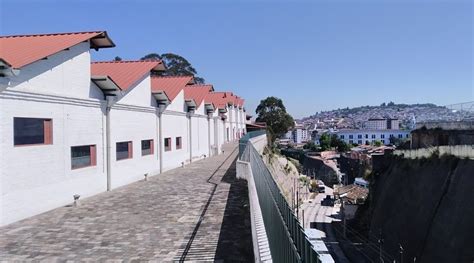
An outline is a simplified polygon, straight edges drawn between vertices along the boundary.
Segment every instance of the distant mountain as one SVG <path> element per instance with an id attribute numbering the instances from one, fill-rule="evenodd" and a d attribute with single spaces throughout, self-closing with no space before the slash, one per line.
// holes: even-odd
<path id="1" fill-rule="evenodd" d="M 416 123 L 428 121 L 456 121 L 465 119 L 474 118 L 473 112 L 455 111 L 451 110 L 443 106 L 438 106 L 432 103 L 416 104 L 396 104 L 392 102 L 387 103 L 383 103 L 379 106 L 363 106 L 352 108 L 346 108 L 327 111 L 322 111 L 308 117 L 305 117 L 297 121 L 306 123 L 325 122 L 331 119 L 342 119 L 346 126 L 352 128 L 361 128 L 364 122 L 371 118 L 393 118 L 401 120 L 401 124 L 402 128 L 409 127 L 413 122 L 414 119 Z"/>

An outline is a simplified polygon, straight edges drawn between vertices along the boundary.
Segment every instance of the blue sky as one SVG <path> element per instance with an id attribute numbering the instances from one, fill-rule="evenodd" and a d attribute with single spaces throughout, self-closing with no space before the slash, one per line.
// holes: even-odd
<path id="1" fill-rule="evenodd" d="M 256 106 L 261 99 L 271 95 L 282 98 L 289 112 L 296 117 L 302 117 L 323 110 L 364 105 L 377 105 L 383 102 L 412 103 L 430 102 L 443 105 L 474 100 L 473 74 L 473 5 L 471 0 L 434 0 L 296 1 L 70 1 L 14 1 L 0 0 L 0 30 L 2 35 L 93 30 L 106 30 L 118 47 L 94 52 L 94 60 L 109 60 L 117 56 L 127 59 L 137 59 L 146 54 L 172 52 L 186 57 L 204 78 L 218 90 L 231 90 L 245 98 L 248 112 L 253 114 Z"/>

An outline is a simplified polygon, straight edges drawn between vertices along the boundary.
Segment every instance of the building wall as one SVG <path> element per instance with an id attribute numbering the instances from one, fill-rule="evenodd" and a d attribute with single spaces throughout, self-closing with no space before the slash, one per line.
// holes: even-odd
<path id="1" fill-rule="evenodd" d="M 79 194 L 82 198 L 96 194 L 106 190 L 106 178 L 104 144 L 105 119 L 103 113 L 105 109 L 104 101 L 97 99 L 102 92 L 90 82 L 90 60 L 88 42 L 74 46 L 68 50 L 23 67 L 19 76 L 10 78 L 10 85 L 0 84 L 0 106 L 2 110 L 0 117 L 0 128 L 1 140 L 0 144 L 1 167 L 0 171 L 1 191 L 0 226 L 61 206 L 72 203 L 74 194 Z M 51 145 L 14 146 L 13 117 L 51 118 L 53 139 Z M 71 146 L 80 146 L 82 145 L 96 145 L 97 162 L 95 166 L 71 170 Z"/>
<path id="2" fill-rule="evenodd" d="M 339 131 L 336 133 L 340 139 L 345 141 L 346 143 L 363 144 L 370 143 L 374 143 L 375 141 L 379 141 L 386 145 L 390 144 L 390 136 L 394 136 L 395 138 L 404 139 L 410 139 L 410 131 L 406 130 L 378 130 L 380 131 L 372 130 L 350 130 L 348 131 Z"/>
<path id="3" fill-rule="evenodd" d="M 152 175 L 159 173 L 159 163 L 157 149 L 156 145 L 158 140 L 156 131 L 158 130 L 156 119 L 156 114 L 154 109 L 150 108 L 145 112 L 134 108 L 119 105 L 113 107 L 110 113 L 111 127 L 111 176 L 112 189 L 121 186 L 143 179 L 145 173 Z M 116 151 L 116 144 L 119 142 L 127 142 L 132 141 L 132 150 L 133 154 L 132 158 L 128 159 L 117 160 Z M 142 156 L 141 140 L 153 140 L 154 148 L 154 154 Z"/>
<path id="4" fill-rule="evenodd" d="M 91 87 L 90 74 L 90 58 L 89 43 L 85 42 L 74 46 L 69 49 L 48 57 L 48 59 L 35 62 L 22 68 L 19 75 L 10 79 L 11 81 L 10 87 L 14 87 L 15 91 L 31 92 L 45 94 L 57 95 L 78 98 L 93 98 L 102 99 L 103 96 L 100 90 Z"/>
<path id="5" fill-rule="evenodd" d="M 0 225 L 11 223 L 73 202 L 73 195 L 78 194 L 83 198 L 107 191 L 106 120 L 106 104 L 103 93 L 90 79 L 90 62 L 89 43 L 81 43 L 71 48 L 22 68 L 19 77 L 0 78 L 0 139 Z M 193 145 L 189 145 L 189 118 L 187 118 L 183 90 L 178 94 L 162 115 L 162 140 L 159 140 L 159 120 L 155 101 L 151 95 L 150 76 L 146 75 L 117 97 L 110 112 L 111 171 L 111 184 L 113 189 L 143 179 L 145 173 L 152 175 L 160 173 L 160 148 L 162 149 L 163 171 L 179 167 L 190 162 L 190 146 L 196 159 L 209 154 L 209 135 L 208 120 L 201 107 L 192 118 Z M 53 141 L 52 145 L 13 146 L 13 117 L 52 118 Z M 245 128 L 245 116 L 243 110 L 230 106 L 228 114 L 232 114 L 232 124 L 229 120 L 223 121 L 216 110 L 210 122 L 210 143 L 215 146 L 215 153 L 221 153 L 223 144 L 227 141 L 225 128 L 229 128 L 229 140 L 236 139 Z M 77 169 L 71 169 L 71 146 L 96 145 L 96 165 Z M 132 142 L 133 157 L 129 159 L 116 160 L 116 142 Z M 141 140 L 154 140 L 153 154 L 142 156 Z M 171 138 L 171 151 L 164 151 L 164 138 Z M 176 149 L 176 137 L 181 137 L 182 142 L 181 149 Z"/>
<path id="6" fill-rule="evenodd" d="M 162 140 L 160 144 L 163 154 L 163 171 L 165 171 L 182 166 L 182 164 L 188 164 L 190 159 L 189 142 L 189 120 L 186 115 L 186 110 L 184 100 L 184 92 L 181 91 L 166 109 L 162 115 Z M 165 138 L 171 138 L 171 151 L 166 151 L 164 147 Z M 177 149 L 176 144 L 176 137 L 181 137 L 182 142 L 181 149 Z"/>

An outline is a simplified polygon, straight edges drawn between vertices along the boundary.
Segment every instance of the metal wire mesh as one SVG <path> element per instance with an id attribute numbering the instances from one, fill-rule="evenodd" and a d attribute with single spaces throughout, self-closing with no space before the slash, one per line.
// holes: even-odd
<path id="1" fill-rule="evenodd" d="M 304 232 L 303 228 L 284 197 L 258 152 L 249 141 L 250 137 L 242 138 L 240 142 L 239 149 L 240 160 L 245 161 L 250 163 L 256 187 L 265 227 L 269 243 L 271 255 L 274 262 L 320 262 L 318 255 L 312 246 Z"/>

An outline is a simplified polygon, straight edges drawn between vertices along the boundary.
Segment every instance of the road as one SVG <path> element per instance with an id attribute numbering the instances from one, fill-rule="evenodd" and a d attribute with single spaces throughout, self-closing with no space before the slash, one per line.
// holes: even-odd
<path id="1" fill-rule="evenodd" d="M 327 194 L 333 196 L 333 189 L 326 186 L 325 189 L 325 193 L 318 193 L 315 199 L 309 200 L 305 200 L 301 206 L 300 217 L 301 219 L 304 209 L 304 228 L 310 228 L 310 222 L 316 222 L 316 227 L 325 233 L 325 237 L 322 238 L 332 256 L 335 261 L 343 263 L 350 262 L 345 256 L 335 236 L 334 230 L 330 222 L 336 221 L 340 221 L 339 217 L 339 208 L 337 205 L 333 207 L 331 206 L 321 206 L 321 200 L 325 198 Z"/>

